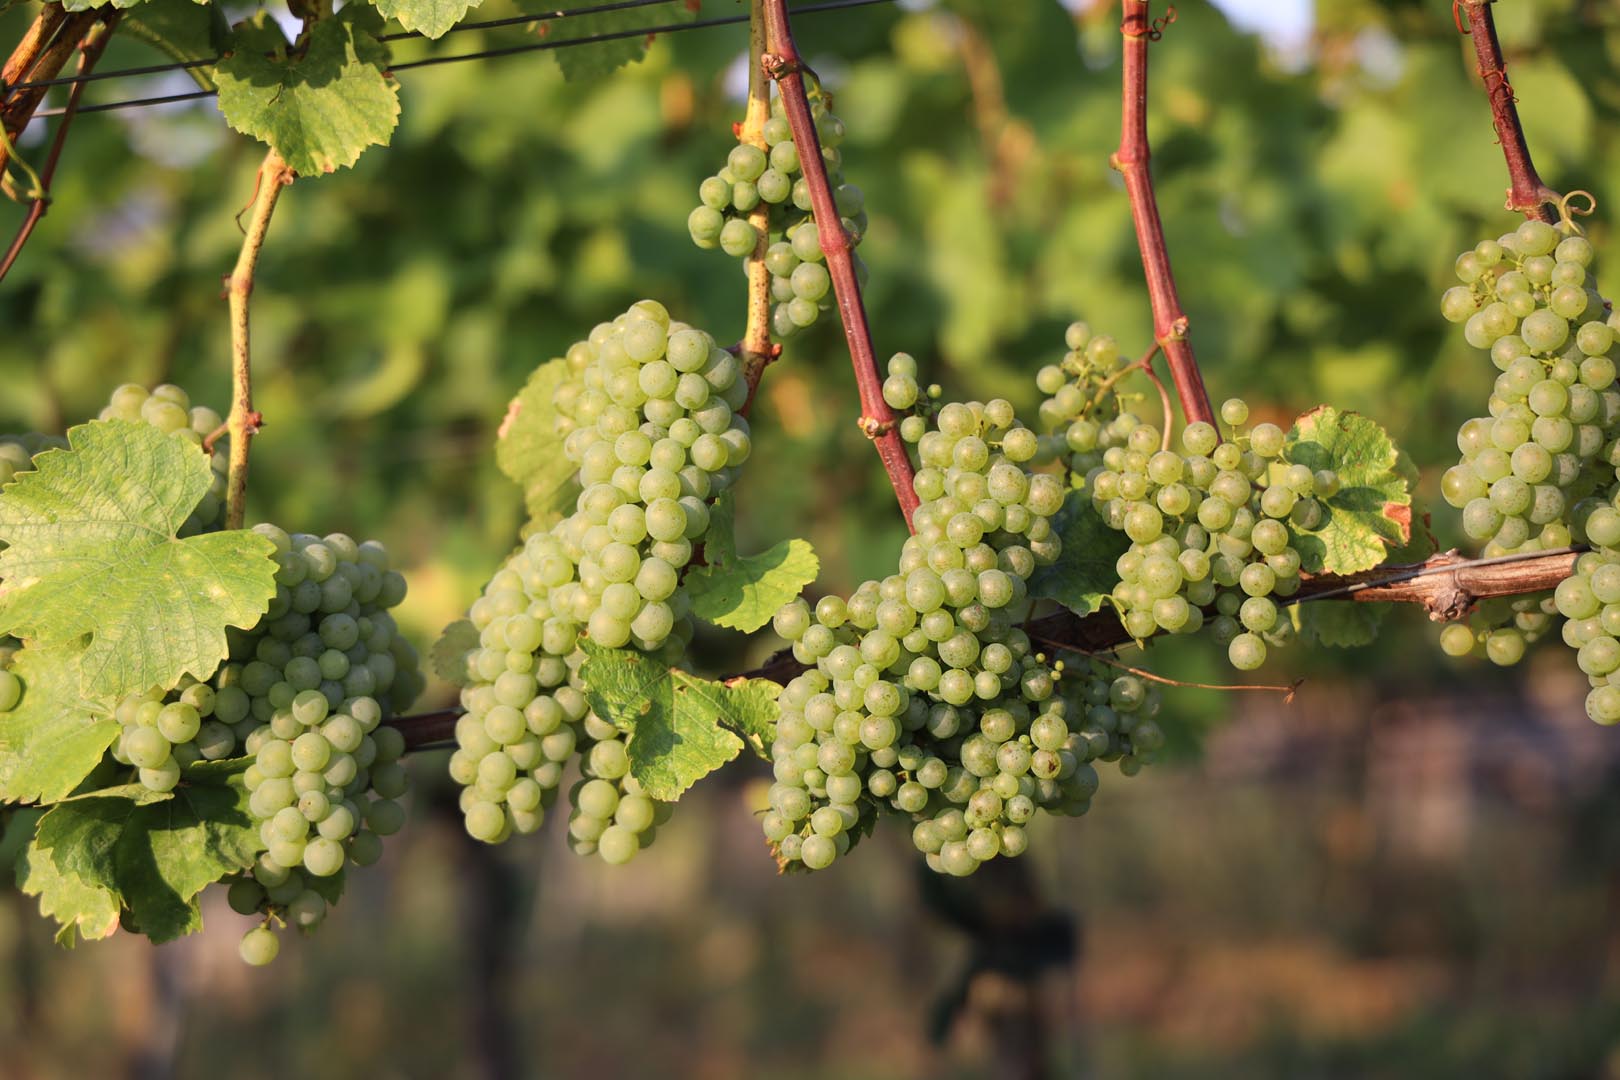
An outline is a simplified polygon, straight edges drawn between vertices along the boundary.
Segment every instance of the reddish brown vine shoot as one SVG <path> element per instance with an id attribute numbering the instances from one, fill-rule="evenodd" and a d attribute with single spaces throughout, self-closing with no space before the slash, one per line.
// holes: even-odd
<path id="1" fill-rule="evenodd" d="M 801 168 L 810 192 L 821 247 L 825 257 L 850 354 L 862 406 L 861 429 L 876 446 L 909 528 L 919 500 L 913 488 L 913 468 L 894 413 L 882 396 L 882 383 L 865 308 L 854 268 L 850 241 L 837 211 L 820 150 L 820 144 L 804 86 L 804 66 L 794 41 L 784 0 L 765 0 L 768 52 L 763 61 L 766 74 L 776 80 L 795 143 L 800 149 Z"/>
<path id="2" fill-rule="evenodd" d="M 1471 38 L 1478 60 L 1478 73 L 1484 83 L 1489 99 L 1495 131 L 1503 151 L 1511 183 L 1507 193 L 1506 207 L 1524 214 L 1527 218 L 1551 223 L 1557 219 L 1549 205 L 1559 202 L 1560 195 L 1541 180 L 1534 165 L 1516 106 L 1515 93 L 1507 74 L 1489 0 L 1454 0 L 1454 14 L 1458 16 L 1458 27 Z"/>
<path id="3" fill-rule="evenodd" d="M 1147 122 L 1148 44 L 1159 36 L 1163 27 L 1151 22 L 1148 0 L 1125 0 L 1121 29 L 1124 47 L 1121 143 L 1111 163 L 1122 174 L 1128 195 L 1153 313 L 1155 341 L 1163 348 L 1186 422 L 1215 422 L 1213 410 L 1188 336 L 1189 320 L 1181 308 L 1151 176 Z"/>
<path id="4" fill-rule="evenodd" d="M 59 123 L 40 176 L 42 190 L 34 200 L 14 239 L 0 260 L 0 282 L 7 276 L 50 204 L 48 193 L 65 145 L 67 135 L 77 111 L 84 86 L 84 82 L 75 82 L 70 90 L 67 104 Z M 110 34 L 122 12 L 115 10 L 102 22 L 94 24 L 81 42 L 77 71 L 82 76 L 91 72 L 105 48 Z"/>

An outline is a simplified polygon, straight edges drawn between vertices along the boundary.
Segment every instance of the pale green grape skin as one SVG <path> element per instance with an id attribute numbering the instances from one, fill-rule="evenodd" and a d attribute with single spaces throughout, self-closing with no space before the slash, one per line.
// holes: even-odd
<path id="1" fill-rule="evenodd" d="M 23 687 L 20 679 L 10 671 L 0 668 L 0 713 L 9 712 L 15 709 L 21 700 Z"/>
<path id="2" fill-rule="evenodd" d="M 1476 640 L 1473 632 L 1465 624 L 1453 623 L 1442 629 L 1440 636 L 1440 643 L 1443 651 L 1448 655 L 1458 657 L 1469 655 L 1474 649 Z"/>
<path id="3" fill-rule="evenodd" d="M 279 941 L 274 932 L 266 926 L 259 926 L 248 931 L 244 936 L 239 946 L 239 953 L 242 960 L 252 966 L 266 966 L 275 959 L 279 951 Z"/>

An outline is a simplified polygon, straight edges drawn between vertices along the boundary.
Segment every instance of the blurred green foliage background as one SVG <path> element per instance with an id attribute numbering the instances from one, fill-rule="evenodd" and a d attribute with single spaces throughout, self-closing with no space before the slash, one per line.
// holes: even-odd
<path id="1" fill-rule="evenodd" d="M 1372 649 L 1276 655 L 1267 681 L 1308 680 L 1298 700 L 1174 690 L 1168 713 L 1184 761 L 1126 783 L 1110 775 L 1093 816 L 1041 834 L 1026 872 L 947 895 L 917 877 L 903 837 L 889 837 L 831 876 L 778 881 L 749 812 L 746 765 L 688 802 L 648 857 L 621 871 L 569 858 L 558 838 L 475 852 L 443 814 L 437 754 L 418 760 L 417 822 L 320 931 L 264 973 L 239 968 L 229 931 L 153 951 L 126 938 L 63 955 L 23 897 L 0 902 L 0 1077 L 119 1075 L 870 1077 L 980 1075 L 1207 1076 L 1620 1077 L 1620 742 L 1581 716 L 1582 681 L 1556 643 L 1508 677 L 1444 662 L 1417 612 L 1399 612 Z M 465 607 L 515 539 L 522 500 L 493 467 L 493 432 L 528 371 L 643 295 L 728 341 L 741 333 L 744 287 L 735 261 L 690 246 L 684 217 L 732 140 L 744 27 L 669 35 L 610 79 L 570 84 L 546 53 L 404 73 L 402 127 L 350 171 L 297 181 L 278 210 L 253 299 L 256 399 L 268 422 L 255 447 L 250 518 L 385 540 L 410 572 L 406 627 L 421 646 Z M 1154 167 L 1183 299 L 1210 388 L 1280 422 L 1321 401 L 1373 414 L 1421 466 L 1442 545 L 1460 536 L 1436 491 L 1458 424 L 1482 406 L 1493 372 L 1437 314 L 1455 253 L 1507 228 L 1505 175 L 1471 57 L 1444 0 L 1348 0 L 1319 6 L 1309 44 L 1282 52 L 1234 28 L 1206 0 L 1187 0 L 1152 54 Z M 1118 139 L 1119 41 L 1112 4 L 940 0 L 805 17 L 798 36 L 849 126 L 845 172 L 867 192 L 871 309 L 879 352 L 910 351 L 949 393 L 1034 403 L 1033 370 L 1061 355 L 1061 327 L 1078 316 L 1145 352 L 1151 323 L 1126 201 L 1107 159 Z M 233 261 L 260 151 L 203 104 L 83 116 L 74 127 L 48 215 L 0 293 L 0 430 L 55 430 L 93 415 L 117 383 L 175 381 L 222 410 L 228 401 L 226 314 L 217 283 Z M 756 452 L 738 491 L 744 543 L 806 535 L 823 557 L 822 590 L 841 591 L 893 564 L 903 528 L 862 435 L 838 328 L 825 319 L 768 372 L 755 413 Z M 1597 196 L 1589 227 L 1611 296 L 1620 187 L 1620 12 L 1603 0 L 1503 0 L 1495 6 L 1531 146 L 1549 184 Z M 773 647 L 715 631 L 697 643 L 705 667 L 735 671 Z M 395 60 L 524 41 L 512 28 L 396 45 Z M 1193 681 L 1224 677 L 1200 646 L 1159 648 L 1156 668 Z M 87 102 L 186 89 L 171 76 L 92 85 Z M 159 61 L 144 45 L 115 39 L 103 68 Z M 16 41 L 33 9 L 0 12 L 0 41 Z M 939 1011 L 959 983 L 966 1003 L 948 1026 Z M 1066 967 L 1066 918 L 1078 929 L 1080 962 Z M 480 19 L 531 9 L 488 0 Z M 703 15 L 740 11 L 734 0 L 705 0 Z M 976 956 L 992 973 L 959 979 Z M 23 213 L 0 207 L 0 234 Z"/>

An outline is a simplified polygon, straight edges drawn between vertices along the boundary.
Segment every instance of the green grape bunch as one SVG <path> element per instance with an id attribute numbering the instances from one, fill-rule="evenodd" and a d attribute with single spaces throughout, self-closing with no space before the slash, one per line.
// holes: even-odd
<path id="1" fill-rule="evenodd" d="M 1453 657 L 1481 653 L 1499 665 L 1511 665 L 1563 615 L 1561 634 L 1588 680 L 1587 715 L 1602 725 L 1620 723 L 1620 482 L 1620 386 L 1616 385 L 1616 344 L 1620 320 L 1595 286 L 1593 246 L 1567 216 L 1557 226 L 1532 220 L 1459 256 L 1455 268 L 1460 284 L 1447 290 L 1440 305 L 1445 319 L 1463 323 L 1465 340 L 1488 353 L 1499 373 L 1488 401 L 1489 416 L 1466 421 L 1457 435 L 1461 461 L 1446 472 L 1441 488 L 1448 503 L 1462 512 L 1462 529 L 1490 556 L 1560 549 L 1576 542 L 1590 546 L 1553 593 L 1479 605 L 1468 621 L 1450 624 L 1441 631 L 1441 647 Z"/>
<path id="2" fill-rule="evenodd" d="M 1340 490 L 1338 474 L 1286 461 L 1286 434 L 1273 423 L 1248 424 L 1247 404 L 1234 398 L 1220 407 L 1229 434 L 1222 442 L 1214 426 L 1199 421 L 1185 426 L 1176 449 L 1163 448 L 1159 429 L 1124 412 L 1109 427 L 1129 431 L 1123 444 L 1109 446 L 1083 480 L 1093 505 L 1109 526 L 1126 534 L 1132 545 L 1117 561 L 1119 583 L 1110 597 L 1128 634 L 1141 641 L 1159 632 L 1190 634 L 1204 627 L 1210 605 L 1209 629 L 1239 671 L 1257 669 L 1266 659 L 1268 646 L 1283 646 L 1294 638 L 1294 626 L 1277 602 L 1299 590 L 1302 560 L 1295 531 L 1319 528 L 1328 514 L 1323 501 Z"/>
<path id="3" fill-rule="evenodd" d="M 381 722 L 416 700 L 424 686 L 415 649 L 399 634 L 389 611 L 405 598 L 405 582 L 381 545 L 335 533 L 321 538 L 261 524 L 252 529 L 275 545 L 277 591 L 265 616 L 252 629 L 228 631 L 229 658 L 209 680 L 186 678 L 173 690 L 130 695 L 114 709 L 121 732 L 111 751 L 115 761 L 135 769 L 138 781 L 153 792 L 173 791 L 191 764 L 252 756 L 243 778 L 266 853 L 228 888 L 233 909 L 266 917 L 242 942 L 242 956 L 251 963 L 267 963 L 276 953 L 273 921 L 312 930 L 341 891 L 341 879 L 313 889 L 313 879 L 335 879 L 347 864 L 369 865 L 381 856 L 381 838 L 402 828 L 407 784 L 402 733 Z"/>
<path id="4" fill-rule="evenodd" d="M 763 259 L 771 275 L 772 314 L 770 327 L 777 338 L 786 339 L 812 325 L 835 303 L 808 186 L 801 169 L 800 149 L 794 141 L 780 98 L 776 98 L 762 133 L 766 149 L 742 141 L 730 151 L 725 167 L 699 184 L 699 204 L 688 217 L 688 231 L 699 249 L 719 249 L 740 260 L 753 257 L 761 236 L 750 215 L 763 206 L 766 211 L 768 245 Z M 852 246 L 859 244 L 867 228 L 862 190 L 843 180 L 841 147 L 845 126 L 831 110 L 830 98 L 814 84 L 810 92 L 811 110 L 836 208 Z M 865 265 L 855 257 L 856 275 L 864 281 Z"/>
<path id="5" fill-rule="evenodd" d="M 630 647 L 673 663 L 692 639 L 691 603 L 680 581 L 710 526 L 709 500 L 729 487 L 752 451 L 747 421 L 738 413 L 748 394 L 738 361 L 707 333 L 674 320 L 656 301 L 641 301 L 567 350 L 571 377 L 554 395 L 565 451 L 581 487 L 574 512 L 547 530 L 534 532 L 493 578 L 469 612 L 480 642 L 470 653 L 449 775 L 462 786 L 461 805 L 469 834 L 489 843 L 539 829 L 571 761 L 578 761 L 582 780 L 572 786 L 569 831 L 575 852 L 622 864 L 651 842 L 669 807 L 648 797 L 630 771 L 625 735 L 590 711 L 579 672 L 582 639 L 609 648 Z"/>
<path id="6" fill-rule="evenodd" d="M 795 599 L 777 613 L 773 626 L 808 670 L 789 683 L 780 698 L 782 712 L 771 749 L 775 779 L 761 826 L 784 867 L 820 870 L 834 863 L 886 811 L 910 816 L 915 844 L 935 871 L 964 876 L 997 855 L 1018 856 L 1028 847 L 1025 826 L 1037 809 L 1066 814 L 1084 813 L 1097 786 L 1094 758 L 1152 755 L 1163 737 L 1149 721 L 1158 699 L 1136 678 L 1110 681 L 1093 673 L 1074 698 L 1060 692 L 1064 668 L 1036 650 L 1019 623 L 1028 606 L 1028 578 L 1062 553 L 1050 519 L 1063 504 L 1064 488 L 1057 476 L 1027 471 L 1040 441 L 1005 400 L 946 404 L 917 438 L 915 534 L 904 545 L 895 575 L 862 584 L 849 598 L 823 597 L 814 607 Z M 891 388 L 915 377 L 914 362 L 903 355 L 890 365 Z"/>
<path id="7" fill-rule="evenodd" d="M 1066 352 L 1061 362 L 1044 366 L 1036 373 L 1036 385 L 1043 397 L 1037 414 L 1043 431 L 1040 461 L 1057 460 L 1074 476 L 1083 476 L 1102 465 L 1105 452 L 1113 447 L 1125 447 L 1131 431 L 1137 426 L 1135 417 L 1126 411 L 1127 397 L 1119 392 L 1116 384 L 1128 369 L 1112 336 L 1094 333 L 1086 322 L 1074 322 L 1065 331 Z"/>
<path id="8" fill-rule="evenodd" d="M 1462 511 L 1462 529 L 1491 556 L 1569 546 L 1579 529 L 1576 504 L 1607 487 L 1614 477 L 1614 439 L 1620 432 L 1620 388 L 1616 387 L 1615 337 L 1620 324 L 1595 286 L 1592 245 L 1572 227 L 1529 221 L 1497 240 L 1486 240 L 1459 256 L 1454 267 L 1461 284 L 1446 290 L 1440 308 L 1446 319 L 1463 323 L 1466 342 L 1488 353 L 1498 373 L 1488 404 L 1489 415 L 1468 420 L 1457 433 L 1461 460 L 1445 473 L 1441 488 L 1447 503 Z"/>

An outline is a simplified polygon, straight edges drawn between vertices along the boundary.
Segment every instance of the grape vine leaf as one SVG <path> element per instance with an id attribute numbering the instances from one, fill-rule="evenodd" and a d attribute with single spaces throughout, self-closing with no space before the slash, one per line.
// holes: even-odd
<path id="1" fill-rule="evenodd" d="M 703 680 L 631 650 L 606 648 L 584 641 L 586 659 L 581 671 L 590 703 L 597 715 L 627 733 L 631 773 L 654 799 L 673 802 L 696 781 L 736 757 L 744 745 L 739 733 L 761 748 L 773 739 L 780 687 L 766 680 L 750 679 L 731 684 Z"/>
<path id="2" fill-rule="evenodd" d="M 196 897 L 206 885 L 249 866 L 262 847 L 241 778 L 246 759 L 190 768 L 170 800 L 142 803 L 113 795 L 87 797 L 58 805 L 41 819 L 33 841 L 19 864 L 19 884 L 24 892 L 40 898 L 41 911 L 63 925 L 57 940 L 70 944 L 75 930 L 86 940 L 110 935 L 117 927 L 121 912 L 128 911 L 131 923 L 155 942 L 167 941 L 202 928 Z"/>
<path id="3" fill-rule="evenodd" d="M 0 552 L 0 631 L 47 646 L 72 644 L 91 636 L 78 666 L 85 693 L 108 698 L 175 684 L 184 673 L 207 679 L 227 654 L 226 626 L 252 627 L 275 594 L 273 546 L 268 539 L 242 529 L 177 539 L 176 532 L 209 489 L 212 473 L 208 458 L 189 444 L 148 425 L 121 421 L 96 421 L 70 430 L 70 448 L 37 456 L 34 472 L 21 475 L 0 494 L 0 541 L 11 546 Z"/>
<path id="4" fill-rule="evenodd" d="M 1341 600 L 1294 604 L 1291 613 L 1296 630 L 1309 642 L 1328 647 L 1360 647 L 1372 644 L 1376 640 L 1383 621 L 1393 605 L 1383 602 L 1358 602 Z"/>
<path id="5" fill-rule="evenodd" d="M 713 624 L 751 633 L 765 625 L 782 605 L 796 598 L 819 574 L 819 561 L 809 542 L 798 538 L 781 541 L 759 555 L 737 556 L 734 532 L 734 501 L 729 490 L 716 499 L 703 543 L 707 565 L 689 571 L 684 579 L 695 615 Z"/>
<path id="6" fill-rule="evenodd" d="M 1116 565 L 1118 558 L 1128 550 L 1130 542 L 1124 533 L 1109 528 L 1091 504 L 1089 495 L 1083 490 L 1070 491 L 1052 524 L 1062 543 L 1062 552 L 1053 564 L 1037 568 L 1028 583 L 1031 597 L 1055 600 L 1078 615 L 1085 616 L 1098 611 L 1119 580 Z"/>
<path id="7" fill-rule="evenodd" d="M 374 6 L 384 17 L 396 19 L 406 31 L 417 32 L 430 39 L 438 39 L 470 11 L 481 5 L 482 0 L 374 0 Z"/>
<path id="8" fill-rule="evenodd" d="M 1314 530 L 1292 529 L 1294 546 L 1300 552 L 1303 569 L 1311 573 L 1357 573 L 1383 563 L 1390 549 L 1405 545 L 1411 537 L 1412 501 L 1408 483 L 1398 468 L 1398 452 L 1389 437 L 1375 421 L 1356 413 L 1346 413 L 1324 405 L 1300 416 L 1287 437 L 1283 460 L 1308 466 L 1313 470 L 1334 470 L 1342 483 L 1338 493 L 1322 500 L 1329 514 L 1322 526 Z"/>
<path id="9" fill-rule="evenodd" d="M 367 4 L 350 4 L 333 17 L 317 21 L 304 40 L 301 53 L 292 48 L 272 16 L 262 12 L 236 27 L 232 50 L 215 68 L 219 108 L 230 127 L 272 146 L 299 175 L 319 175 L 352 165 L 367 146 L 389 144 L 400 110 L 397 85 L 385 73 L 386 51 L 373 34 L 381 20 Z"/>
<path id="10" fill-rule="evenodd" d="M 644 9 L 627 9 L 616 11 L 576 14 L 559 21 L 541 22 L 539 31 L 542 37 L 548 37 L 560 26 L 559 43 L 608 36 L 610 40 L 558 48 L 553 51 L 564 77 L 570 81 L 605 76 L 623 65 L 642 60 L 654 36 L 646 30 L 650 23 Z M 693 21 L 700 8 L 700 0 L 684 0 L 668 8 L 659 5 L 659 26 Z"/>
<path id="11" fill-rule="evenodd" d="M 559 357 L 539 366 L 509 405 L 507 415 L 498 432 L 496 448 L 497 467 L 522 488 L 532 523 L 546 528 L 573 510 L 580 491 L 576 468 L 563 451 L 563 432 L 554 401 L 557 391 L 574 376 L 566 360 Z"/>
<path id="12" fill-rule="evenodd" d="M 64 798 L 90 774 L 120 731 L 106 708 L 84 699 L 80 689 L 80 649 L 73 647 L 47 649 L 31 645 L 16 653 L 10 670 L 23 682 L 24 693 L 15 710 L 0 714 L 0 801 L 50 803 Z"/>
<path id="13" fill-rule="evenodd" d="M 62 6 L 64 11 L 73 12 L 88 11 L 107 4 L 116 9 L 128 9 L 141 4 L 144 0 L 64 0 Z"/>
<path id="14" fill-rule="evenodd" d="M 463 618 L 449 624 L 431 649 L 430 658 L 433 669 L 440 679 L 453 685 L 464 688 L 473 684 L 465 662 L 469 651 L 480 646 L 480 635 L 474 624 L 468 619 Z"/>
<path id="15" fill-rule="evenodd" d="M 39 898 L 41 914 L 56 920 L 61 928 L 55 937 L 59 944 L 72 946 L 76 933 L 87 941 L 110 936 L 117 929 L 121 907 L 120 896 L 115 887 L 117 841 L 123 824 L 133 812 L 133 806 L 117 799 L 93 800 L 56 807 L 39 820 L 33 839 L 17 864 L 17 884 L 23 893 Z"/>

